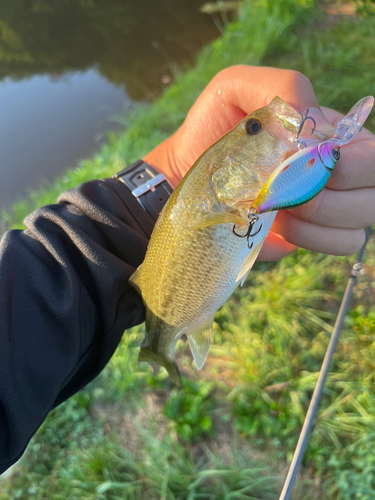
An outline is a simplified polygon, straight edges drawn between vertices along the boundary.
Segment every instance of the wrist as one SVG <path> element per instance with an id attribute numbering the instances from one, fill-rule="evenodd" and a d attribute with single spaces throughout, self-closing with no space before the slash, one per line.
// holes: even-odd
<path id="1" fill-rule="evenodd" d="M 112 176 L 115 180 L 124 183 L 131 193 L 155 221 L 160 213 L 173 191 L 172 187 L 169 183 L 164 174 L 155 170 L 155 169 L 143 160 L 138 160 Z"/>
<path id="2" fill-rule="evenodd" d="M 175 189 L 181 179 L 178 174 L 175 170 L 174 165 L 175 164 L 173 156 L 174 146 L 173 148 L 174 140 L 174 135 L 164 141 L 149 153 L 143 157 L 143 160 L 152 167 L 159 173 L 163 174 L 171 186 Z"/>

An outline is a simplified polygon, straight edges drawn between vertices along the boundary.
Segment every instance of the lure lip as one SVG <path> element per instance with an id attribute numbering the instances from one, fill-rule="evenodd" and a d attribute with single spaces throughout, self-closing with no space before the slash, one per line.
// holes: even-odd
<path id="1" fill-rule="evenodd" d="M 366 96 L 356 103 L 344 117 L 344 118 L 340 120 L 336 128 L 335 133 L 332 139 L 338 146 L 342 146 L 350 142 L 363 127 L 363 125 L 370 113 L 374 104 L 374 96 Z"/>
<path id="2" fill-rule="evenodd" d="M 302 140 L 297 136 L 296 141 L 300 149 L 324 143 L 325 142 L 332 141 L 339 147 L 343 146 L 351 142 L 352 140 L 363 127 L 363 125 L 370 113 L 374 104 L 374 97 L 370 95 L 360 99 L 338 123 L 334 130 L 334 134 L 329 138 L 323 141 L 320 141 L 314 138 L 307 138 Z M 301 123 L 306 121 L 306 117 L 304 121 L 303 120 L 308 110 L 305 114 L 301 115 Z"/>

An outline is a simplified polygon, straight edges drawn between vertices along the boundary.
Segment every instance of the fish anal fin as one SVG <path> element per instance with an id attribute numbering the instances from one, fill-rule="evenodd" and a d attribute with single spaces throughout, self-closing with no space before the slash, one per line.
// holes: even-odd
<path id="1" fill-rule="evenodd" d="M 144 347 L 142 347 L 140 351 L 139 357 L 139 361 L 142 362 L 156 363 L 164 367 L 167 371 L 173 381 L 180 387 L 182 386 L 182 380 L 176 361 L 169 357 L 163 357 L 155 353 Z"/>
<path id="2" fill-rule="evenodd" d="M 200 325 L 194 330 L 186 333 L 196 366 L 199 371 L 202 368 L 205 362 L 210 348 L 213 329 L 213 323 L 214 317 L 212 316 L 206 321 Z"/>
<path id="3" fill-rule="evenodd" d="M 240 285 L 242 286 L 246 279 L 259 253 L 263 243 L 263 241 L 260 241 L 255 247 L 251 249 L 250 253 L 244 261 L 239 273 L 236 279 L 236 282 L 240 281 Z"/>
<path id="4" fill-rule="evenodd" d="M 142 263 L 132 275 L 129 280 L 129 283 L 141 294 L 142 294 L 141 289 L 142 291 Z"/>
<path id="5" fill-rule="evenodd" d="M 201 218 L 190 226 L 190 229 L 198 229 L 212 226 L 213 225 L 229 223 L 234 224 L 244 225 L 248 225 L 248 221 L 244 218 L 239 215 L 227 212 L 220 212 L 206 215 Z"/>

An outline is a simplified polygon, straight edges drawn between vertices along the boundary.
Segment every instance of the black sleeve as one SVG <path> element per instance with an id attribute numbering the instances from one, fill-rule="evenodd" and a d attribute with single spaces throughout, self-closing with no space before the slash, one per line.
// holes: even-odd
<path id="1" fill-rule="evenodd" d="M 62 195 L 57 204 L 40 208 L 25 219 L 26 230 L 7 232 L 0 243 L 0 474 L 18 460 L 29 441 L 50 410 L 72 395 L 98 375 L 113 354 L 125 330 L 144 321 L 144 309 L 141 298 L 128 283 L 129 277 L 143 260 L 154 223 L 123 183 L 112 179 L 87 183 Z"/>

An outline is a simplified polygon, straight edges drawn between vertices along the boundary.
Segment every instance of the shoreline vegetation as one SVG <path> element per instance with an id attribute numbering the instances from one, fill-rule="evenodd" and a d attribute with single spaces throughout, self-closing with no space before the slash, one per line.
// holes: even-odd
<path id="1" fill-rule="evenodd" d="M 0 483 L 0 500 L 24 499 L 167 500 L 277 500 L 307 409 L 354 258 L 328 256 L 300 250 L 276 263 L 257 263 L 246 282 L 215 315 L 213 343 L 204 370 L 196 372 L 186 343 L 180 342 L 176 353 L 184 376 L 184 390 L 175 390 L 163 368 L 155 374 L 148 364 L 137 365 L 138 350 L 144 331 L 142 325 L 127 332 L 111 361 L 95 381 L 51 412 L 30 444 L 23 458 Z M 298 69 L 312 80 L 319 103 L 346 112 L 361 97 L 375 93 L 375 18 L 357 15 L 352 4 L 314 4 L 312 0 L 254 0 L 244 2 L 237 20 L 227 25 L 223 37 L 212 43 L 200 53 L 194 68 L 174 69 L 176 81 L 155 103 L 139 108 L 135 115 L 127 119 L 127 130 L 120 136 L 112 135 L 108 144 L 92 159 L 83 161 L 55 182 L 31 194 L 29 199 L 17 202 L 11 212 L 1 214 L 5 227 L 21 228 L 23 218 L 37 207 L 54 202 L 59 194 L 87 180 L 109 176 L 142 156 L 173 132 L 182 122 L 188 110 L 205 85 L 220 69 L 237 63 Z M 294 493 L 297 499 L 369 500 L 375 497 L 375 243 L 372 236 L 366 250 L 364 265 L 334 358 L 314 428 Z M 375 116 L 373 112 L 365 125 L 375 131 Z"/>

